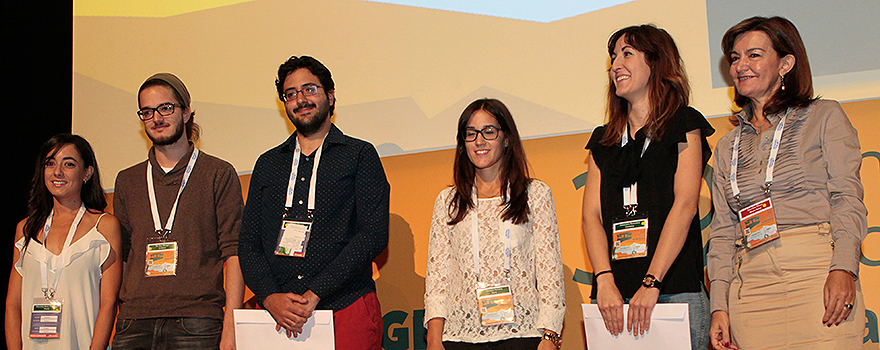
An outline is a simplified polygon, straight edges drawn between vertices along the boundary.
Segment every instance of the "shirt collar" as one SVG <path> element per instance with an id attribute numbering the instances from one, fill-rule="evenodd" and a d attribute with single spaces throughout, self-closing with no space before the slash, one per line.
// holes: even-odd
<path id="1" fill-rule="evenodd" d="M 753 105 L 750 103 L 745 105 L 741 111 L 735 114 L 735 116 L 739 121 L 740 125 L 749 125 L 752 129 L 756 129 L 750 120 L 753 115 Z M 786 124 L 791 121 L 802 119 L 806 114 L 807 108 L 794 108 L 788 115 Z M 783 116 L 786 116 L 788 109 L 782 110 L 784 111 L 765 116 L 772 125 L 777 125 Z"/>
<path id="2" fill-rule="evenodd" d="M 331 123 L 331 127 L 324 141 L 324 145 L 337 144 L 345 144 L 348 142 L 341 131 L 335 124 Z M 295 149 L 295 142 L 297 133 L 295 130 L 282 145 L 282 150 L 293 153 Z"/>

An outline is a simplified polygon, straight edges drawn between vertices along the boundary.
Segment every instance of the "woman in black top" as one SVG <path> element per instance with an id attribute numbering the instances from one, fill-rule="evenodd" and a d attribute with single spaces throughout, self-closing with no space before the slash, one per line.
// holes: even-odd
<path id="1" fill-rule="evenodd" d="M 608 94 L 608 123 L 595 129 L 586 148 L 590 150 L 589 167 L 584 194 L 582 223 L 589 257 L 595 272 L 591 297 L 598 305 L 608 331 L 616 335 L 622 333 L 626 319 L 626 329 L 634 335 L 644 334 L 648 330 L 652 310 L 656 303 L 685 302 L 689 304 L 692 349 L 705 349 L 708 341 L 708 302 L 702 284 L 703 273 L 702 238 L 698 214 L 698 206 L 702 172 L 711 153 L 705 138 L 715 132 L 699 112 L 689 106 L 689 86 L 677 47 L 667 32 L 650 25 L 626 27 L 612 35 L 607 45 L 611 59 Z M 622 306 L 626 301 L 631 305 L 625 319 Z"/>

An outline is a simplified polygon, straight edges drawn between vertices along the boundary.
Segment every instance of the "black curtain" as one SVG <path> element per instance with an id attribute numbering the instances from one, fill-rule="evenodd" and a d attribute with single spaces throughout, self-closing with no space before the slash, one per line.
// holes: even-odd
<path id="1" fill-rule="evenodd" d="M 26 202 L 39 146 L 55 134 L 71 131 L 72 99 L 72 64 L 73 4 L 61 2 L 22 1 L 5 4 L 4 53 L 7 58 L 6 75 L 4 81 L 6 99 L 0 105 L 2 137 L 2 153 L 4 158 L 2 196 L 6 209 L 2 217 L 2 249 L 8 253 L 1 255 L 0 276 L 3 280 L 3 290 L 7 291 L 8 275 L 12 266 L 12 254 L 16 224 L 26 217 Z M 5 340 L 1 346 L 5 349 Z"/>

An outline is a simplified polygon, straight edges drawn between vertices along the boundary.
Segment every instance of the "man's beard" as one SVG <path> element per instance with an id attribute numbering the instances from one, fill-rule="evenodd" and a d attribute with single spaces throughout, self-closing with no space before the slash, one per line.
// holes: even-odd
<path id="1" fill-rule="evenodd" d="M 297 132 L 305 136 L 310 136 L 318 132 L 329 117 L 329 109 L 316 109 L 315 113 L 312 118 L 305 118 L 301 119 L 296 117 L 294 112 L 298 109 L 304 107 L 316 107 L 314 103 L 309 105 L 297 107 L 294 111 L 288 111 L 288 116 L 289 118 L 296 128 Z"/>
<path id="2" fill-rule="evenodd" d="M 181 124 L 176 125 L 174 132 L 170 135 L 166 137 L 161 137 L 155 138 L 150 132 L 146 132 L 147 135 L 153 143 L 154 146 L 164 146 L 173 144 L 179 140 L 182 136 L 185 130 L 185 126 L 181 123 Z"/>

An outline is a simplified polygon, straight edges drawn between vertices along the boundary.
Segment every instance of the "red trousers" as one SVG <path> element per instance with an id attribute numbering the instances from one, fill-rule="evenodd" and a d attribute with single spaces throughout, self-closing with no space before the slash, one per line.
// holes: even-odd
<path id="1" fill-rule="evenodd" d="M 334 313 L 335 346 L 336 350 L 382 350 L 382 340 L 383 324 L 380 304 L 374 291 L 363 296 L 347 307 Z"/>

